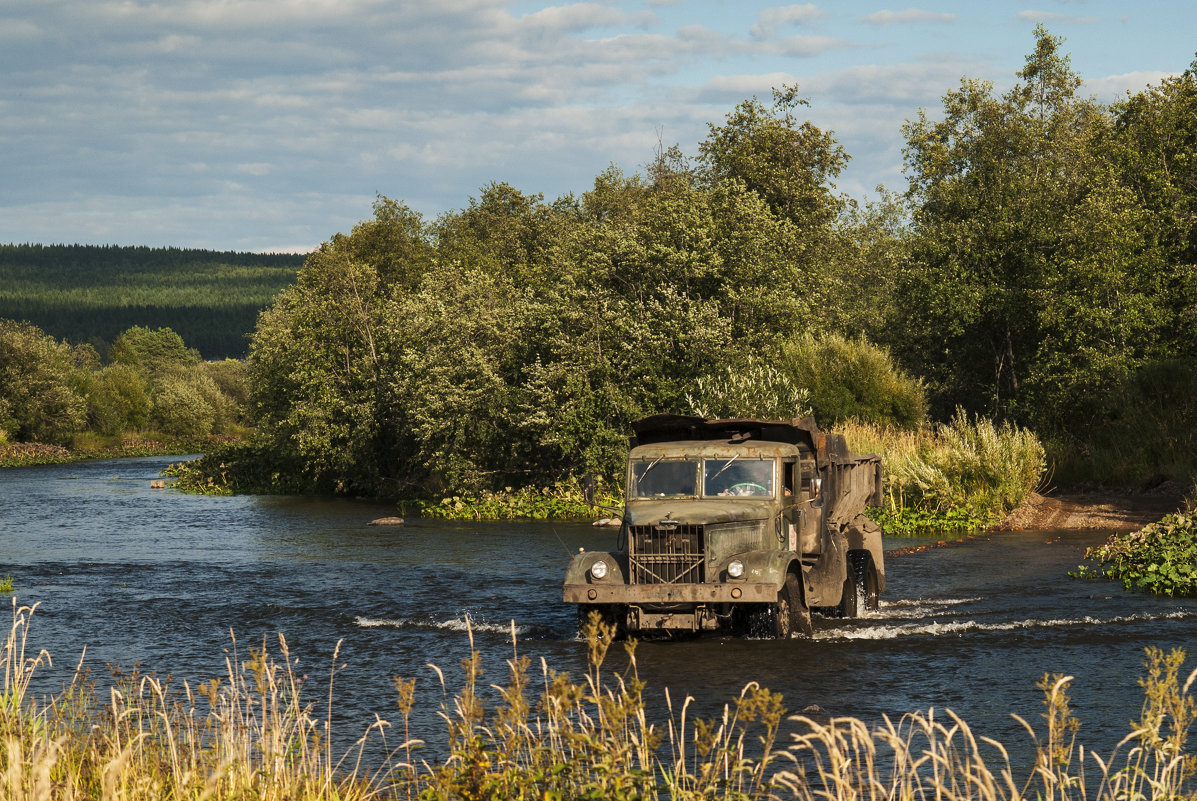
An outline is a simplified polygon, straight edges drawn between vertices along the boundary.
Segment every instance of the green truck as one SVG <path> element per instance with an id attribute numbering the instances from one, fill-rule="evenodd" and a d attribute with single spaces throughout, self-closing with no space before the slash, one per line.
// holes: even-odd
<path id="1" fill-rule="evenodd" d="M 821 432 L 813 420 L 708 419 L 675 415 L 659 415 L 636 421 L 627 465 L 625 501 L 616 547 L 609 551 L 582 551 L 572 558 L 564 582 L 563 601 L 577 605 L 583 619 L 596 611 L 622 634 L 642 636 L 721 631 L 750 636 L 782 638 L 813 633 L 811 615 L 854 617 L 877 608 L 886 585 L 881 528 L 865 515 L 866 507 L 881 504 L 881 461 L 879 455 L 852 456 L 842 435 Z"/>

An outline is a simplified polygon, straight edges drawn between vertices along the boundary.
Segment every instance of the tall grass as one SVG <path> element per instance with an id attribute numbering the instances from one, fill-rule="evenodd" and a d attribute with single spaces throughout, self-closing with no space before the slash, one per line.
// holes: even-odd
<path id="1" fill-rule="evenodd" d="M 996 424 L 982 417 L 971 418 L 959 409 L 949 423 L 916 432 L 849 421 L 839 427 L 856 453 L 877 452 L 883 456 L 885 503 L 880 511 L 887 534 L 916 533 L 925 528 L 965 527 L 974 528 L 991 524 L 1007 512 L 1017 507 L 1040 482 L 1046 466 L 1044 447 L 1031 432 L 1008 423 Z"/>
<path id="2" fill-rule="evenodd" d="M 590 668 L 577 680 L 514 652 L 492 708 L 485 705 L 480 656 L 471 644 L 463 684 L 451 694 L 440 671 L 446 758 L 432 763 L 418 759 L 422 744 L 406 734 L 416 695 L 415 680 L 395 678 L 401 738 L 382 765 L 367 766 L 362 757 L 367 740 L 385 740 L 393 724 L 377 719 L 345 754 L 334 754 L 331 734 L 332 690 L 316 704 L 305 701 L 283 638 L 276 658 L 256 647 L 241 661 L 235 649 L 224 676 L 180 691 L 135 670 L 101 693 L 81 674 L 57 696 L 40 705 L 28 690 L 35 671 L 51 659 L 26 645 L 33 608 L 13 605 L 12 624 L 3 655 L 4 686 L 0 701 L 0 799 L 311 799 L 643 799 L 729 799 L 790 798 L 808 801 L 1172 801 L 1196 798 L 1197 760 L 1186 740 L 1197 713 L 1191 691 L 1197 670 L 1180 683 L 1184 652 L 1148 649 L 1142 715 L 1112 753 L 1100 757 L 1076 743 L 1077 726 L 1067 693 L 1071 677 L 1044 676 L 1046 730 L 1041 735 L 1021 717 L 1036 749 L 1034 765 L 1015 768 L 1003 743 L 978 736 L 954 713 L 914 712 L 872 727 L 857 718 L 787 717 L 781 696 L 751 683 L 713 719 L 690 716 L 691 698 L 673 699 L 664 691 L 670 712 L 664 722 L 650 721 L 645 706 L 646 685 L 636 674 L 635 643 L 628 643 L 624 670 L 604 671 L 611 634 L 595 617 L 585 629 Z"/>

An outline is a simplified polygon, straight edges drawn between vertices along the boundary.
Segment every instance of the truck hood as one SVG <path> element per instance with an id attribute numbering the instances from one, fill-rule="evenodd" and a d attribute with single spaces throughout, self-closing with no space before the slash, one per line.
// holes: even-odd
<path id="1" fill-rule="evenodd" d="M 629 525 L 653 525 L 665 519 L 675 520 L 682 524 L 698 524 L 709 525 L 719 523 L 759 520 L 771 517 L 775 502 L 770 499 L 759 500 L 667 499 L 663 500 L 640 500 L 627 503 L 624 518 Z"/>

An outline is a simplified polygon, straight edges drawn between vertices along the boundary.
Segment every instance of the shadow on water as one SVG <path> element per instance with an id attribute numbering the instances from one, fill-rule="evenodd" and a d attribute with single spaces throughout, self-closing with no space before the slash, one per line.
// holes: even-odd
<path id="1" fill-rule="evenodd" d="M 285 636 L 315 698 L 326 697 L 333 651 L 342 643 L 334 685 L 335 726 L 352 742 L 375 717 L 397 718 L 392 676 L 417 678 L 417 706 L 413 734 L 437 742 L 444 738 L 437 712 L 445 698 L 432 663 L 442 668 L 450 694 L 458 688 L 469 646 L 467 619 L 483 659 L 485 684 L 505 682 L 513 621 L 520 652 L 550 668 L 582 675 L 586 650 L 576 637 L 575 611 L 560 600 L 560 583 L 570 552 L 612 544 L 614 533 L 580 524 L 411 521 L 402 528 L 367 527 L 366 522 L 394 511 L 367 501 L 266 497 L 203 498 L 149 488 L 168 459 L 150 458 L 0 471 L 0 575 L 12 575 L 21 604 L 38 603 L 30 643 L 51 653 L 55 664 L 39 678 L 38 691 L 52 692 L 68 679 L 83 649 L 94 676 L 107 676 L 106 663 L 117 663 L 196 682 L 223 674 L 226 655 Z M 655 714 L 664 714 L 664 687 L 678 708 L 690 696 L 689 715 L 714 716 L 751 681 L 783 694 L 787 708 L 878 720 L 917 710 L 952 708 L 980 734 L 1016 744 L 1028 740 L 1012 711 L 1037 724 L 1043 705 L 1036 683 L 1047 673 L 1074 674 L 1073 703 L 1082 724 L 1080 742 L 1107 751 L 1126 733 L 1143 700 L 1138 680 L 1145 646 L 1190 647 L 1197 642 L 1197 602 L 1124 593 L 1114 584 L 1078 582 L 1066 578 L 1087 546 L 1103 541 L 1108 532 L 1003 532 L 975 537 L 954 546 L 891 555 L 887 562 L 889 587 L 879 612 L 858 621 L 819 620 L 814 640 L 768 641 L 706 637 L 687 641 L 640 643 L 636 657 Z M 899 551 L 919 542 L 888 540 L 887 549 Z M 617 669 L 623 658 L 617 648 L 608 665 Z"/>

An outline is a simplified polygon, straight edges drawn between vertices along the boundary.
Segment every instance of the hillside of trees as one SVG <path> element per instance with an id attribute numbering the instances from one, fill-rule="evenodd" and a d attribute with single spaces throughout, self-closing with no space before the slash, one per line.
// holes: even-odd
<path id="1" fill-rule="evenodd" d="M 258 313 L 284 288 L 292 283 L 304 259 L 303 255 L 224 252 L 189 249 L 69 245 L 0 245 L 0 318 L 29 322 L 55 337 L 78 343 L 88 342 L 101 354 L 125 330 L 137 326 L 155 329 L 169 326 L 207 359 L 244 358 Z"/>

